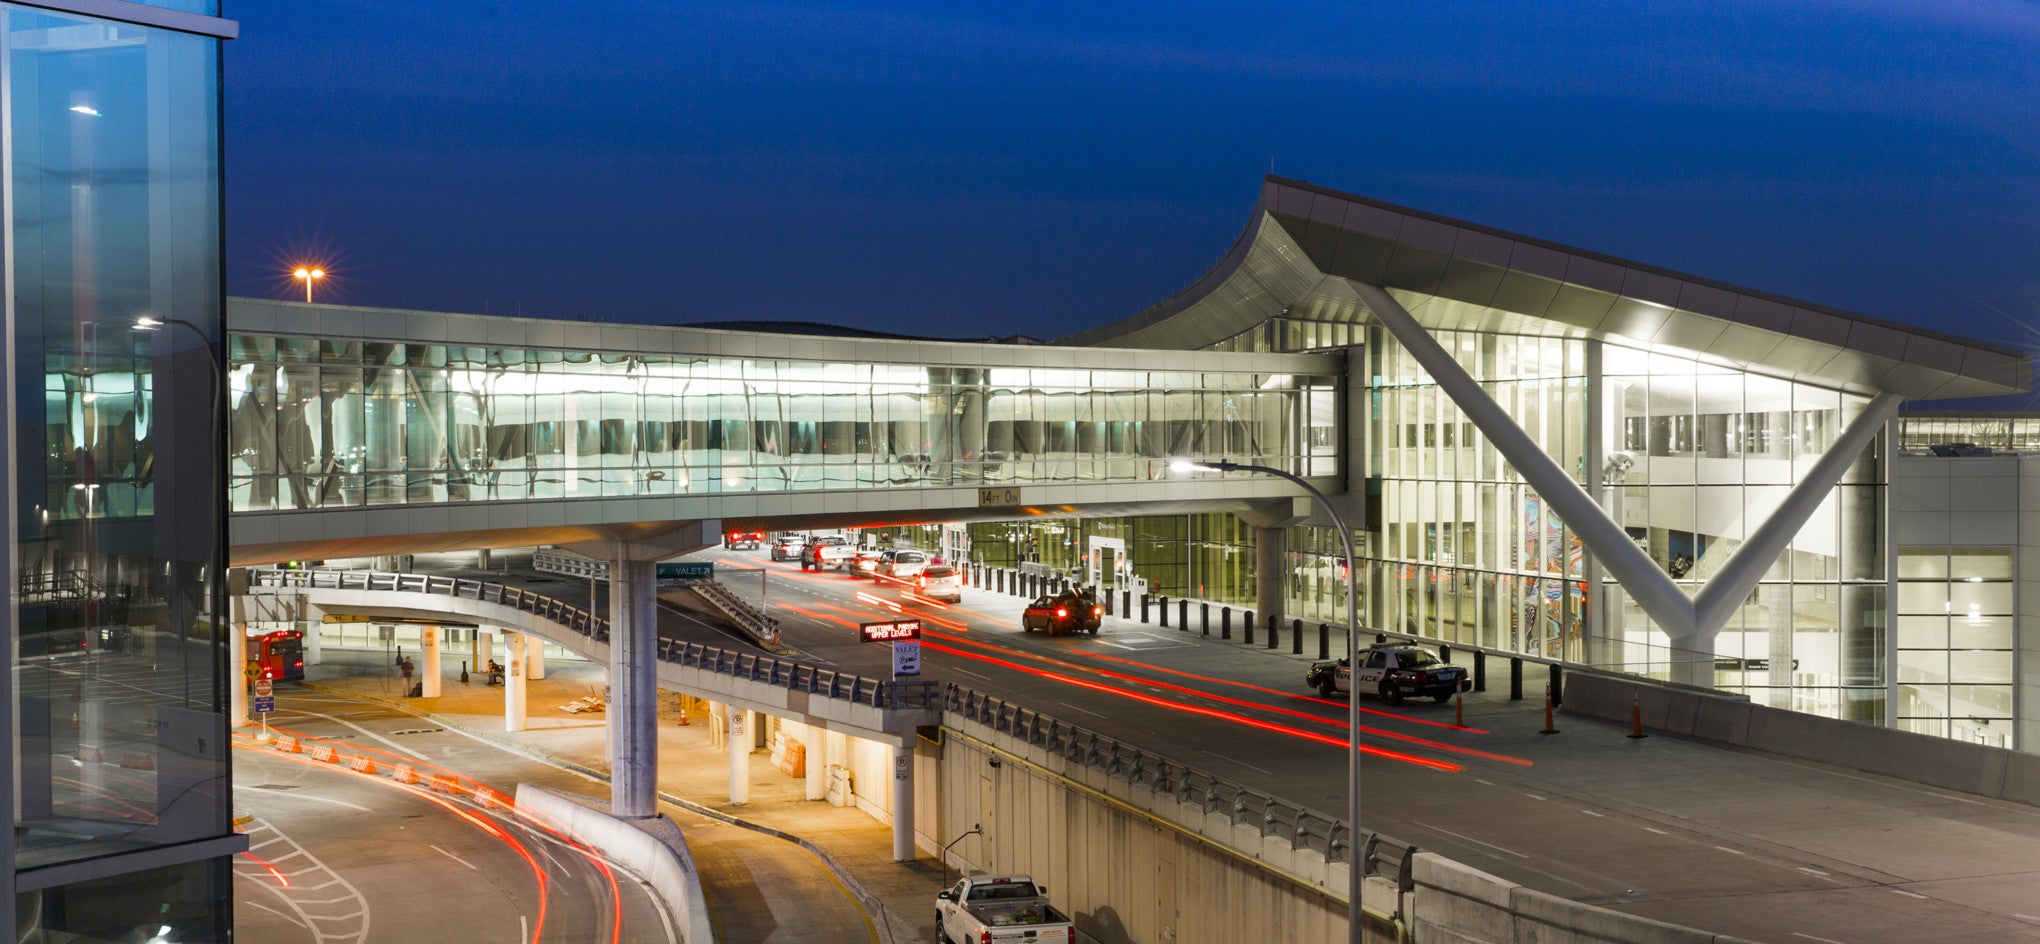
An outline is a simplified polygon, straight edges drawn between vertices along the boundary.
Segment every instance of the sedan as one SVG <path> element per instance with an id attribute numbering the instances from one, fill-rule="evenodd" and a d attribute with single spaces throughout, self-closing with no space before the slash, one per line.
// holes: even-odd
<path id="1" fill-rule="evenodd" d="M 1470 682 L 1464 669 L 1443 662 L 1427 650 L 1410 644 L 1373 645 L 1360 653 L 1361 669 L 1353 673 L 1348 659 L 1313 663 L 1306 672 L 1305 683 L 1327 698 L 1338 692 L 1372 691 L 1392 705 L 1399 704 L 1405 696 L 1429 696 L 1439 702 L 1447 701 L 1455 694 L 1470 689 Z"/>

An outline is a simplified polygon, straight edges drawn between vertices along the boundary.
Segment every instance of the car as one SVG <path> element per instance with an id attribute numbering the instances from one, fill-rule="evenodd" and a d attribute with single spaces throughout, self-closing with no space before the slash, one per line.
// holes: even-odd
<path id="1" fill-rule="evenodd" d="M 856 552 L 842 537 L 824 537 L 812 538 L 801 548 L 800 559 L 803 570 L 817 570 L 840 568 L 848 570 Z"/>
<path id="2" fill-rule="evenodd" d="M 1087 595 L 1072 590 L 1056 594 L 1039 596 L 1023 610 L 1022 625 L 1024 633 L 1040 629 L 1052 636 L 1088 632 L 1095 635 L 1102 624 L 1103 608 Z"/>
<path id="3" fill-rule="evenodd" d="M 872 577 L 877 574 L 884 552 L 877 548 L 858 548 L 847 569 L 851 576 L 860 577 Z"/>
<path id="4" fill-rule="evenodd" d="M 916 592 L 927 598 L 955 603 L 960 602 L 961 596 L 962 576 L 957 569 L 947 564 L 928 564 L 916 579 Z"/>
<path id="5" fill-rule="evenodd" d="M 1439 702 L 1448 701 L 1454 694 L 1470 690 L 1471 683 L 1464 669 L 1444 662 L 1427 650 L 1413 644 L 1382 644 L 1368 647 L 1360 652 L 1361 666 L 1357 673 L 1350 670 L 1348 658 L 1313 663 L 1305 672 L 1306 685 L 1317 689 L 1327 699 L 1337 692 L 1374 691 L 1392 706 L 1409 696 L 1429 696 Z"/>
<path id="6" fill-rule="evenodd" d="M 918 577 L 929 564 L 929 555 L 922 551 L 911 549 L 895 549 L 884 552 L 876 572 L 899 580 L 906 580 Z"/>
<path id="7" fill-rule="evenodd" d="M 808 539 L 802 535 L 790 534 L 781 536 L 770 544 L 769 556 L 772 561 L 794 561 L 799 559 L 801 555 L 801 550 Z"/>
<path id="8" fill-rule="evenodd" d="M 734 531 L 725 535 L 725 549 L 733 549 L 755 550 L 762 546 L 765 539 L 763 532 L 751 531 Z"/>

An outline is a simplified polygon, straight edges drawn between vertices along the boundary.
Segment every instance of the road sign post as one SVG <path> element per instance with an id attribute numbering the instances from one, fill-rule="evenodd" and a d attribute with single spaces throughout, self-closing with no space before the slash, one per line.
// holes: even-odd
<path id="1" fill-rule="evenodd" d="M 269 730 L 267 726 L 267 715 L 274 710 L 273 683 L 269 678 L 255 679 L 253 687 L 254 695 L 253 710 L 261 716 L 261 732 L 258 737 L 258 742 L 267 742 L 270 738 Z"/>
<path id="2" fill-rule="evenodd" d="M 916 676 L 920 674 L 921 647 L 919 642 L 922 630 L 921 621 L 916 618 L 892 621 L 859 624 L 861 637 L 865 642 L 890 642 L 893 647 L 894 665 L 893 680 L 897 681 L 904 676 Z"/>

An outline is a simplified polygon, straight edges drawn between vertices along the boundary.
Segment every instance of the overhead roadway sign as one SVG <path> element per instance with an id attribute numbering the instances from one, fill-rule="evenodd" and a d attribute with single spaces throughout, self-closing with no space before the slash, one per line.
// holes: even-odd
<path id="1" fill-rule="evenodd" d="M 860 625 L 862 640 L 866 642 L 890 642 L 921 639 L 921 621 L 916 619 L 884 622 L 864 623 Z"/>
<path id="2" fill-rule="evenodd" d="M 661 580 L 692 579 L 712 579 L 714 575 L 714 566 L 712 562 L 682 561 L 663 561 L 656 564 L 656 579 Z"/>
<path id="3" fill-rule="evenodd" d="M 995 507 L 1015 505 L 1021 504 L 1020 488 L 1015 487 L 978 488 L 980 507 Z"/>

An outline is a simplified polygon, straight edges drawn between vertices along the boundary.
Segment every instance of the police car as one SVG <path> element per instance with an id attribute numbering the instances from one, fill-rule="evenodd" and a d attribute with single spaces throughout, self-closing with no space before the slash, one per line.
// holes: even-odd
<path id="1" fill-rule="evenodd" d="M 1345 659 L 1313 663 L 1306 673 L 1305 683 L 1327 698 L 1338 692 L 1368 691 L 1377 693 L 1391 705 L 1399 704 L 1405 696 L 1429 696 L 1442 703 L 1457 693 L 1470 690 L 1471 684 L 1464 669 L 1441 661 L 1429 651 L 1410 644 L 1372 645 L 1359 653 L 1360 667 L 1356 674 Z"/>

